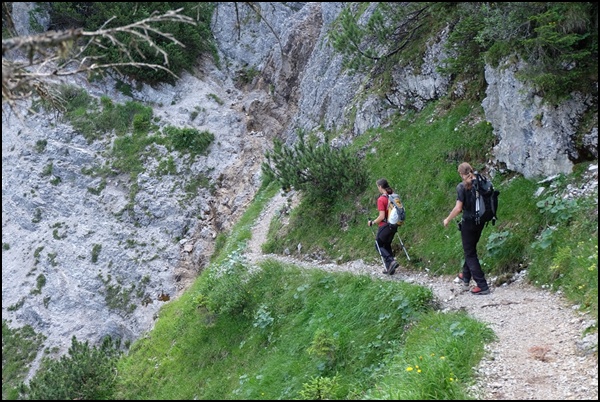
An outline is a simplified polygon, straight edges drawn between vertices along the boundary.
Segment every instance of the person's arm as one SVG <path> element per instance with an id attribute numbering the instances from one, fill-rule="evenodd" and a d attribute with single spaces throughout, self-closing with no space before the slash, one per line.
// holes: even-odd
<path id="1" fill-rule="evenodd" d="M 378 217 L 375 220 L 371 221 L 371 224 L 376 226 L 385 219 L 385 211 L 381 211 L 380 209 Z"/>
<path id="2" fill-rule="evenodd" d="M 384 204 L 384 201 L 381 201 L 381 197 L 380 197 L 377 204 L 379 213 L 377 218 L 373 220 L 369 220 L 368 223 L 369 226 L 373 225 L 377 225 L 384 220 L 385 220 L 386 216 L 387 203 Z M 387 201 L 386 199 L 383 200 Z"/>
<path id="3" fill-rule="evenodd" d="M 463 202 L 459 200 L 457 200 L 455 205 L 451 212 L 449 214 L 444 220 L 443 223 L 444 227 L 447 227 L 448 223 L 453 219 L 459 215 L 462 211 L 463 206 Z"/>

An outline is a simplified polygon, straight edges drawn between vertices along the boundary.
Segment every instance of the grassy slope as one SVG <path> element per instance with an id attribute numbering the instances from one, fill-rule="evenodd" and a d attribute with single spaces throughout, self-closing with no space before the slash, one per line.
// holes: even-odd
<path id="1" fill-rule="evenodd" d="M 467 399 L 466 387 L 472 379 L 471 370 L 483 353 L 483 344 L 494 337 L 487 328 L 462 314 L 443 314 L 433 311 L 427 290 L 401 283 L 385 283 L 368 278 L 318 272 L 304 272 L 272 262 L 264 264 L 260 273 L 251 276 L 241 256 L 253 222 L 276 189 L 272 185 L 262 190 L 214 260 L 184 297 L 165 306 L 154 330 L 133 346 L 130 354 L 120 362 L 117 396 L 127 399 L 253 399 L 382 398 Z M 354 148 L 365 151 L 373 186 L 356 200 L 341 200 L 325 214 L 313 205 L 301 205 L 292 212 L 290 229 L 265 246 L 270 251 L 294 250 L 297 243 L 303 243 L 303 252 L 318 252 L 344 260 L 359 258 L 376 260 L 371 234 L 364 222 L 374 214 L 375 179 L 385 176 L 402 196 L 409 215 L 400 233 L 412 257 L 408 269 L 428 269 L 435 273 L 454 273 L 460 267 L 462 254 L 458 230 L 444 229 L 441 222 L 453 205 L 458 177 L 455 167 L 465 159 L 481 170 L 493 140 L 490 126 L 482 120 L 480 107 L 464 103 L 443 113 L 432 104 L 420 114 L 406 117 L 388 129 L 374 130 L 355 140 Z M 533 194 L 539 185 L 514 174 L 498 174 L 493 181 L 501 192 L 500 222 L 486 229 L 479 248 L 484 267 L 489 275 L 507 275 L 527 267 L 533 280 L 551 280 L 573 299 L 597 314 L 597 215 L 593 215 L 593 204 L 570 212 L 542 213 Z M 548 246 L 541 248 L 539 234 L 553 224 L 557 229 L 552 232 Z M 425 357 L 428 369 L 415 376 L 419 364 Z M 458 348 L 463 336 L 474 341 Z M 577 182 L 578 172 L 566 179 Z"/>
<path id="2" fill-rule="evenodd" d="M 117 399 L 317 399 L 317 394 L 337 399 L 356 398 L 364 399 L 399 396 L 426 398 L 468 398 L 465 385 L 472 380 L 471 368 L 482 355 L 484 342 L 493 338 L 491 330 L 461 313 L 439 314 L 433 308 L 431 290 L 415 285 L 393 281 L 382 281 L 368 277 L 303 270 L 271 261 L 262 264 L 260 269 L 251 275 L 240 254 L 247 236 L 232 234 L 221 254 L 184 295 L 164 307 L 154 329 L 146 337 L 135 343 L 127 357 L 120 361 Z M 259 212 L 255 204 L 238 225 L 243 233 Z M 423 337 L 425 327 L 438 335 Z M 461 346 L 468 335 L 471 340 L 467 347 Z M 267 198 L 261 192 L 257 205 Z M 415 375 L 420 375 L 425 381 L 415 381 Z M 418 364 L 429 369 L 419 372 Z"/>
<path id="3" fill-rule="evenodd" d="M 383 283 L 367 278 L 302 271 L 270 262 L 262 267 L 263 274 L 250 276 L 242 255 L 254 221 L 278 189 L 272 185 L 263 187 L 233 232 L 219 235 L 211 264 L 187 293 L 164 307 L 154 330 L 137 342 L 119 364 L 116 397 L 128 399 L 225 399 L 356 398 L 367 399 L 464 399 L 473 374 L 470 368 L 476 365 L 483 351 L 483 344 L 494 337 L 484 326 L 461 314 L 440 314 L 434 311 L 426 290 L 399 283 Z M 421 112 L 404 116 L 388 128 L 373 130 L 356 139 L 352 147 L 365 156 L 373 186 L 355 198 L 340 199 L 323 212 L 318 205 L 301 204 L 291 212 L 291 224 L 285 228 L 275 221 L 265 251 L 282 252 L 286 247 L 293 251 L 300 241 L 304 253 L 318 253 L 341 262 L 361 258 L 378 263 L 371 232 L 364 223 L 375 214 L 375 179 L 385 176 L 402 196 L 409 217 L 399 232 L 410 252 L 411 262 L 399 257 L 407 269 L 453 274 L 463 262 L 458 230 L 442 228 L 441 222 L 454 203 L 457 164 L 466 159 L 481 170 L 494 138 L 478 104 L 463 103 L 449 109 L 434 103 Z M 571 175 L 558 178 L 537 200 L 532 197 L 539 185 L 512 173 L 496 174 L 494 182 L 501 192 L 500 221 L 486 229 L 478 250 L 487 274 L 500 280 L 526 267 L 533 283 L 562 291 L 570 300 L 597 315 L 597 196 L 570 204 L 559 196 L 570 182 L 577 187 L 588 164 L 580 164 Z M 16 397 L 8 378 L 2 395 Z M 463 336 L 473 340 L 467 348 L 458 347 Z M 3 372 L 11 373 L 12 363 L 5 362 Z"/>
<path id="4" fill-rule="evenodd" d="M 271 241 L 267 246 L 269 251 L 282 252 L 286 247 L 293 250 L 300 241 L 303 245 L 303 252 L 325 252 L 333 258 L 352 259 L 376 259 L 372 244 L 373 235 L 364 222 L 376 216 L 375 201 L 377 194 L 374 181 L 384 176 L 402 198 L 407 211 L 406 222 L 399 232 L 412 258 L 409 267 L 415 269 L 429 269 L 436 273 L 453 274 L 462 264 L 462 251 L 459 232 L 452 227 L 444 230 L 442 222 L 454 205 L 456 195 L 455 188 L 460 180 L 456 170 L 459 163 L 466 159 L 477 169 L 483 169 L 494 139 L 490 125 L 483 120 L 481 108 L 473 104 L 463 103 L 449 111 L 441 111 L 432 104 L 418 115 L 408 116 L 390 128 L 375 130 L 358 138 L 353 145 L 356 149 L 366 152 L 366 161 L 370 167 L 371 187 L 355 200 L 341 200 L 324 214 L 312 205 L 301 205 L 294 213 L 291 230 L 280 234 L 286 238 Z M 480 252 L 487 269 L 498 273 L 513 272 L 525 262 L 524 245 L 531 244 L 542 221 L 532 196 L 538 185 L 519 176 L 497 174 L 493 182 L 501 192 L 499 220 L 496 226 L 489 225 L 484 232 Z M 501 247 L 496 245 L 494 261 L 487 261 L 486 245 L 489 234 L 508 232 Z M 341 230 L 347 224 L 347 229 Z"/>

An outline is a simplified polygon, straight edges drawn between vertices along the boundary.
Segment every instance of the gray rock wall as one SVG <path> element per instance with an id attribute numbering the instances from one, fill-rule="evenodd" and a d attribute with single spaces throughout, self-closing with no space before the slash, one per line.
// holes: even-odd
<path id="1" fill-rule="evenodd" d="M 512 64 L 495 69 L 487 66 L 485 73 L 487 84 L 486 97 L 482 103 L 486 117 L 494 128 L 494 133 L 499 139 L 493 150 L 495 160 L 510 170 L 518 172 L 529 178 L 572 172 L 573 162 L 578 156 L 574 143 L 574 137 L 583 114 L 591 105 L 591 99 L 578 94 L 573 94 L 573 99 L 563 102 L 560 106 L 555 107 L 545 104 L 542 99 L 534 95 L 533 90 L 526 86 L 515 77 L 515 73 L 523 66 Z"/>

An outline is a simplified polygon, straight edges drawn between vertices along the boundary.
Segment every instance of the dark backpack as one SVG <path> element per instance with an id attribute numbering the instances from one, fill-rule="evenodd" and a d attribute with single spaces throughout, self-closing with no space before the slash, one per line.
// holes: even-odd
<path id="1" fill-rule="evenodd" d="M 397 193 L 387 195 L 388 199 L 387 220 L 388 223 L 397 225 L 399 226 L 403 224 L 405 219 L 405 210 L 401 201 Z"/>
<path id="2" fill-rule="evenodd" d="M 474 172 L 475 178 L 473 181 L 472 191 L 474 196 L 474 207 L 473 214 L 476 224 L 485 223 L 491 221 L 494 226 L 497 218 L 496 214 L 497 214 L 499 191 L 495 190 L 492 183 L 489 179 L 477 172 Z"/>

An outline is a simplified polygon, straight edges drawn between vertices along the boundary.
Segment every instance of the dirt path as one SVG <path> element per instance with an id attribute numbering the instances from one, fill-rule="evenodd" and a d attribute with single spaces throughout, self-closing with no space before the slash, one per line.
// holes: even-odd
<path id="1" fill-rule="evenodd" d="M 401 268 L 392 277 L 382 274 L 380 265 L 368 265 L 361 260 L 340 265 L 298 260 L 289 256 L 262 255 L 260 246 L 266 239 L 269 225 L 274 215 L 279 212 L 288 200 L 279 194 L 267 205 L 253 228 L 252 238 L 248 246 L 247 258 L 254 262 L 269 257 L 307 268 L 317 268 L 330 271 L 345 271 L 370 275 L 387 280 L 401 280 L 419 284 L 431 288 L 443 311 L 464 310 L 473 317 L 489 324 L 498 337 L 497 341 L 488 345 L 486 355 L 477 368 L 478 376 L 477 383 L 471 390 L 483 400 L 509 399 L 514 400 L 557 400 L 561 399 L 598 400 L 598 361 L 593 349 L 597 350 L 597 333 L 583 338 L 584 329 L 594 324 L 592 318 L 577 311 L 576 306 L 571 306 L 559 295 L 527 285 L 521 276 L 517 276 L 511 284 L 492 288 L 492 294 L 484 296 L 475 296 L 460 290 L 450 277 L 435 277 L 422 272 L 414 272 Z M 404 255 L 398 255 L 398 261 L 402 266 Z"/>

